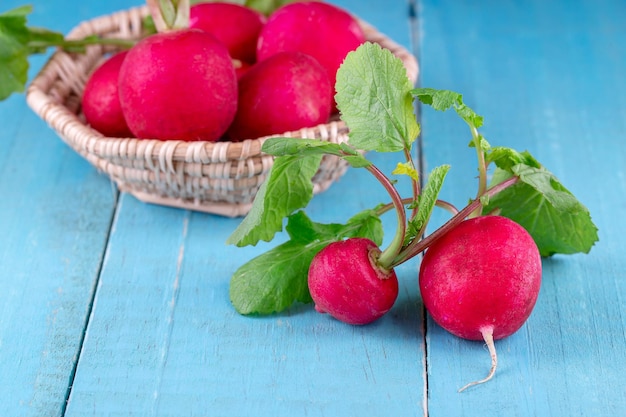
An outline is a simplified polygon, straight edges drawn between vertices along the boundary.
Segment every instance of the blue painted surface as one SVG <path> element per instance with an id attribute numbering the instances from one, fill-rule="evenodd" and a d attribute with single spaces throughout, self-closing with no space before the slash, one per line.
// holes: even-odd
<path id="1" fill-rule="evenodd" d="M 462 92 L 467 103 L 486 118 L 483 133 L 492 145 L 503 145 L 529 151 L 546 166 L 589 208 L 600 231 L 600 241 L 588 255 L 558 256 L 544 261 L 543 285 L 536 308 L 527 324 L 516 335 L 495 344 L 501 353 L 499 369 L 493 382 L 456 396 L 454 389 L 486 373 L 489 358 L 481 343 L 468 343 L 447 334 L 429 320 L 427 324 L 429 406 L 430 416 L 477 415 L 540 416 L 619 415 L 626 413 L 626 380 L 621 373 L 626 365 L 626 294 L 623 251 L 625 195 L 626 129 L 623 73 L 626 69 L 626 4 L 616 1 L 587 2 L 583 1 L 465 2 L 424 0 L 421 10 L 422 84 Z M 423 111 L 423 135 L 425 155 L 428 167 L 451 161 L 453 165 L 445 197 L 461 203 L 471 195 L 457 190 L 474 190 L 472 150 L 459 151 L 459 144 L 470 140 L 465 127 L 452 116 Z"/>
<path id="2" fill-rule="evenodd" d="M 418 259 L 398 268 L 401 296 L 391 313 L 369 327 L 351 327 L 321 316 L 307 306 L 297 306 L 282 314 L 263 318 L 242 318 L 230 306 L 227 286 L 234 269 L 269 246 L 239 249 L 223 244 L 239 220 L 144 204 L 125 194 L 117 195 L 109 181 L 69 149 L 27 107 L 21 95 L 0 104 L 0 274 L 0 402 L 5 416 L 181 416 L 185 415 L 436 416 L 617 416 L 626 414 L 626 293 L 624 242 L 626 135 L 626 5 L 618 0 L 588 1 L 470 2 L 422 0 L 413 7 L 401 0 L 388 2 L 343 0 L 334 2 L 349 9 L 403 45 L 419 51 L 422 86 L 456 89 L 487 120 L 483 132 L 491 143 L 529 150 L 588 206 L 600 231 L 600 241 L 589 255 L 560 256 L 544 261 L 544 281 L 537 307 L 527 324 L 516 334 L 497 343 L 501 364 L 493 381 L 458 395 L 458 387 L 487 373 L 488 355 L 482 344 L 464 341 L 447 334 L 424 315 L 416 283 Z M 454 166 L 444 188 L 444 197 L 460 205 L 475 193 L 475 165 L 466 128 L 451 115 L 422 110 L 424 170 L 447 162 Z M 370 186 L 367 172 L 352 170 L 312 202 L 308 212 L 317 221 L 340 221 L 385 199 L 383 190 Z M 31 23 L 66 32 L 82 20 L 137 5 L 138 1 L 74 2 L 36 1 Z M 393 169 L 395 159 L 376 155 L 375 163 L 385 170 Z M 23 3 L 16 0 L 2 0 L 2 11 Z M 33 59 L 32 74 L 45 62 L 45 56 Z M 410 19 L 412 9 L 418 12 L 418 32 Z M 391 235 L 394 219 L 385 217 Z"/>

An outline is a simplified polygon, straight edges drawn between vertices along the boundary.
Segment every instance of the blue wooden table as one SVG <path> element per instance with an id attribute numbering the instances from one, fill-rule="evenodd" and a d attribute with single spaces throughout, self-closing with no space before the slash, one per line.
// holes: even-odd
<path id="1" fill-rule="evenodd" d="M 442 330 L 424 314 L 417 285 L 418 259 L 398 268 L 401 296 L 389 315 L 367 327 L 351 327 L 318 314 L 309 306 L 296 306 L 282 314 L 259 318 L 241 317 L 228 301 L 229 279 L 237 267 L 269 246 L 239 249 L 224 243 L 240 220 L 146 204 L 116 190 L 111 181 L 71 150 L 27 106 L 23 95 L 14 95 L 0 106 L 0 416 L 496 416 L 626 416 L 626 178 L 626 3 L 621 0 L 485 1 L 417 0 L 368 1 L 339 0 L 333 2 L 350 10 L 416 54 L 421 65 L 420 85 L 463 92 L 465 101 L 486 118 L 483 133 L 491 143 L 531 151 L 589 208 L 601 239 L 588 255 L 557 256 L 543 261 L 543 284 L 536 308 L 527 323 L 515 335 L 497 342 L 501 363 L 493 381 L 458 394 L 457 388 L 486 374 L 489 358 L 483 343 L 463 341 Z M 474 158 L 459 142 L 468 143 L 466 128 L 453 116 L 422 109 L 421 156 L 425 172 L 444 162 L 453 165 L 441 197 L 462 205 L 475 189 Z M 308 213 L 318 221 L 340 221 L 359 210 L 384 200 L 384 190 L 369 186 L 367 173 L 352 170 L 311 203 Z M 83 1 L 35 0 L 30 23 L 66 33 L 81 21 L 141 4 L 138 0 Z M 31 79 L 44 63 L 46 55 L 32 59 Z M 378 156 L 376 162 L 384 169 L 391 169 L 396 160 Z M 2 12 L 23 3 L 19 0 L 2 0 Z"/>

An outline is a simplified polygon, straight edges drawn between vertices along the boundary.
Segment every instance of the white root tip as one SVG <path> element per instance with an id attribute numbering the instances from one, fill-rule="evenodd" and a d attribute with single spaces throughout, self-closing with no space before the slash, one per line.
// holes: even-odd
<path id="1" fill-rule="evenodd" d="M 488 348 L 491 358 L 491 368 L 488 375 L 483 379 L 469 383 L 464 386 L 458 390 L 459 393 L 463 391 L 472 386 L 484 383 L 490 380 L 494 375 L 496 371 L 497 365 L 497 356 L 493 336 L 493 327 L 489 327 L 481 330 L 484 340 Z"/>

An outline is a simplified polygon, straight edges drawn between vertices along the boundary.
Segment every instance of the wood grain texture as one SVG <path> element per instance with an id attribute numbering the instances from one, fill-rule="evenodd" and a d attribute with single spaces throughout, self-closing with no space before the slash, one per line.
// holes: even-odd
<path id="1" fill-rule="evenodd" d="M 0 229 L 2 236 L 0 243 L 0 402 L 3 416 L 62 416 L 80 348 L 118 195 L 111 183 L 66 146 L 27 106 L 23 95 L 17 94 L 0 104 Z M 106 13 L 113 10 L 106 7 L 119 7 L 120 2 L 76 6 L 76 2 L 58 1 L 54 2 L 34 2 L 34 11 L 29 20 L 30 24 L 65 32 L 94 12 Z M 31 78 L 45 62 L 47 54 L 32 57 L 29 73 Z M 21 1 L 3 0 L 0 8 L 3 12 L 26 3 Z"/>
<path id="2" fill-rule="evenodd" d="M 589 208 L 600 231 L 600 241 L 588 255 L 560 256 L 544 260 L 544 280 L 537 306 L 527 325 L 512 337 L 495 343 L 500 353 L 500 366 L 494 381 L 457 395 L 455 389 L 487 373 L 489 357 L 482 344 L 463 341 L 447 334 L 429 319 L 427 327 L 429 387 L 428 406 L 430 416 L 513 415 L 571 416 L 622 415 L 626 413 L 626 380 L 618 369 L 626 369 L 626 300 L 623 211 L 626 206 L 624 174 L 626 151 L 624 144 L 626 106 L 623 74 L 626 69 L 626 6 L 619 1 L 496 2 L 464 3 L 448 1 L 423 0 L 421 9 L 423 86 L 454 89 L 464 94 L 465 101 L 486 118 L 483 132 L 491 144 L 527 149 L 554 173 Z M 473 151 L 462 146 L 470 140 L 463 124 L 455 121 L 453 115 L 423 111 L 423 134 L 425 157 L 429 168 L 444 162 L 453 163 L 445 197 L 461 204 L 475 192 Z"/>
<path id="3" fill-rule="evenodd" d="M 307 306 L 295 307 L 284 314 L 262 318 L 243 318 L 233 310 L 228 301 L 228 280 L 241 261 L 259 251 L 223 246 L 223 239 L 235 228 L 236 220 L 143 205 L 124 195 L 112 236 L 66 415 L 107 415 L 111 414 L 168 415 L 275 415 L 356 415 L 371 410 L 393 410 L 400 414 L 407 403 L 419 406 L 421 395 L 419 384 L 421 379 L 420 326 L 414 298 L 406 288 L 398 307 L 386 319 L 372 326 L 353 328 L 319 315 Z"/>
<path id="4" fill-rule="evenodd" d="M 302 415 L 421 415 L 425 396 L 423 318 L 417 295 L 415 262 L 398 270 L 402 288 L 398 303 L 389 315 L 375 324 L 364 327 L 352 327 L 316 313 L 311 306 L 295 306 L 286 313 L 262 318 L 238 316 L 228 300 L 228 281 L 237 267 L 270 245 L 240 249 L 223 244 L 240 220 L 147 205 L 122 194 L 110 239 L 66 414 L 70 416 L 103 415 L 150 415 L 169 416 L 192 415 L 232 416 L 261 415 L 283 416 Z M 385 198 L 383 188 L 368 187 L 368 173 L 351 171 L 329 190 L 316 198 L 308 213 L 317 221 L 343 221 L 358 211 L 376 205 Z M 410 47 L 408 6 L 389 8 L 381 5 L 341 2 L 347 7 L 405 46 Z M 383 157 L 379 162 L 384 170 L 391 170 L 396 162 Z M 393 217 L 384 220 L 392 228 Z"/>
<path id="5" fill-rule="evenodd" d="M 9 106 L 12 113 L 6 113 L 6 106 L 0 113 L 0 123 L 13 132 L 10 136 L 0 135 L 0 146 L 2 155 L 0 191 L 3 197 L 0 203 L 2 239 L 0 243 L 0 361 L 2 365 L 0 376 L 0 398 L 5 416 L 60 415 L 80 345 L 115 204 L 116 195 L 106 179 L 93 172 L 87 164 L 63 147 L 20 101 L 16 97 Z"/>
<path id="6" fill-rule="evenodd" d="M 494 380 L 458 395 L 457 388 L 486 374 L 490 357 L 482 344 L 455 339 L 423 315 L 417 287 L 417 259 L 397 269 L 401 287 L 400 299 L 390 314 L 371 326 L 346 326 L 301 305 L 270 317 L 241 317 L 228 301 L 228 281 L 236 268 L 271 245 L 240 249 L 223 244 L 239 220 L 144 204 L 127 195 L 117 196 L 109 181 L 70 150 L 27 107 L 21 95 L 0 103 L 0 231 L 0 401 L 3 415 L 12 416 L 362 416 L 620 416 L 626 414 L 626 265 L 623 257 L 625 192 L 626 138 L 626 5 L 620 0 L 540 2 L 421 0 L 413 7 L 404 0 L 386 2 L 341 0 L 335 1 L 408 48 L 420 47 L 421 86 L 452 89 L 463 93 L 466 102 L 486 118 L 483 132 L 490 143 L 529 150 L 587 205 L 600 231 L 600 241 L 588 255 L 560 256 L 544 260 L 544 281 L 537 307 L 527 324 L 515 336 L 496 342 L 501 362 Z M 453 164 L 441 196 L 461 206 L 475 192 L 475 164 L 466 128 L 454 115 L 422 110 L 424 172 L 444 162 Z M 307 212 L 317 221 L 340 221 L 385 199 L 383 190 L 372 185 L 367 172 L 351 169 L 340 181 L 314 199 Z M 35 2 L 31 23 L 66 32 L 82 20 L 142 3 L 138 1 L 77 2 L 53 0 Z M 373 161 L 386 172 L 394 168 L 396 157 L 376 154 Z M 394 232 L 394 218 L 383 218 L 388 236 Z M 418 12 L 420 32 L 413 33 L 412 11 Z M 44 63 L 46 56 L 34 57 L 31 74 Z M 2 11 L 23 3 L 16 0 L 3 0 Z"/>

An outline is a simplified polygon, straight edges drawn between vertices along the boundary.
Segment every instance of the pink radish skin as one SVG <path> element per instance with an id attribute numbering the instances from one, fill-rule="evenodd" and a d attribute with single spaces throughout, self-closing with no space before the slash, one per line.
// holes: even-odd
<path id="1" fill-rule="evenodd" d="M 378 319 L 390 310 L 398 296 L 398 282 L 395 272 L 382 270 L 375 263 L 375 258 L 380 254 L 380 250 L 373 241 L 363 238 L 351 238 L 343 241 L 331 243 L 315 256 L 310 266 L 308 276 L 308 286 L 317 311 L 329 314 L 338 320 L 353 325 L 362 325 L 370 323 Z"/>
<path id="2" fill-rule="evenodd" d="M 210 34 L 198 29 L 186 29 L 159 33 L 143 39 L 130 49 L 120 69 L 119 86 L 120 101 L 129 128 L 139 138 L 170 140 L 176 139 L 188 141 L 202 140 L 215 141 L 221 138 L 234 118 L 237 106 L 237 77 L 229 54 L 225 46 Z"/>
<path id="3" fill-rule="evenodd" d="M 268 19 L 259 36 L 257 48 L 257 60 L 262 61 L 279 52 L 288 51 L 296 51 L 306 53 L 316 58 L 327 71 L 330 82 L 334 90 L 337 71 L 348 53 L 354 50 L 365 41 L 364 32 L 356 20 L 346 11 L 331 4 L 315 1 L 305 1 L 287 4 L 276 10 Z"/>
<path id="4" fill-rule="evenodd" d="M 113 55 L 96 68 L 89 78 L 84 89 L 82 99 L 82 109 L 87 123 L 94 129 L 106 136 L 111 137 L 132 137 L 133 135 L 128 126 L 124 117 L 119 99 L 118 88 L 118 78 L 120 69 L 127 52 L 123 51 Z"/>
<path id="5" fill-rule="evenodd" d="M 326 123 L 330 117 L 331 107 L 330 93 L 331 87 L 326 72 L 315 59 L 305 54 L 294 52 L 283 52 L 254 65 L 243 74 L 239 81 L 238 110 L 227 136 L 232 141 L 256 138 L 273 134 L 278 134 Z"/>
<path id="6" fill-rule="evenodd" d="M 213 35 L 227 47 L 232 58 L 252 64 L 256 61 L 256 49 L 258 36 L 267 19 L 262 13 L 252 9 L 235 3 L 219 2 L 199 3 L 190 6 L 190 27 L 207 31 Z"/>
<path id="7" fill-rule="evenodd" d="M 487 378 L 467 385 L 462 390 L 469 386 L 489 380 L 495 372 L 497 358 L 493 341 L 513 334 L 524 324 L 534 308 L 540 289 L 542 271 L 541 258 L 535 242 L 525 229 L 510 219 L 498 216 L 485 216 L 466 220 L 447 233 L 427 249 L 420 267 L 419 282 L 423 303 L 435 322 L 454 335 L 468 340 L 485 340 L 492 356 L 492 368 Z"/>

